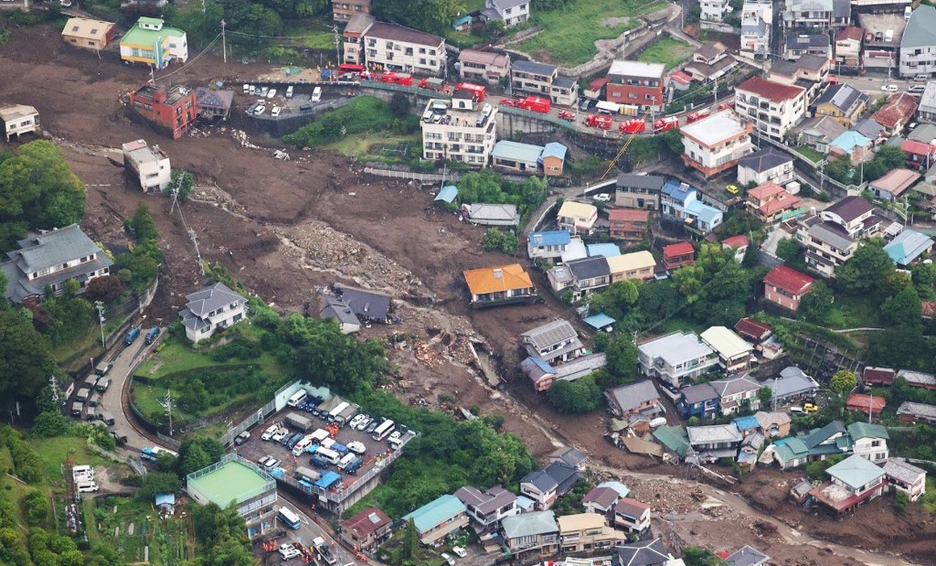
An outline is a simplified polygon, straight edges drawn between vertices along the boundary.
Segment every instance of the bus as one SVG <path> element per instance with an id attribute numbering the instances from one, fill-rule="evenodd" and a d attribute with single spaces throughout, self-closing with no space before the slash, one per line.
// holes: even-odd
<path id="1" fill-rule="evenodd" d="M 280 507 L 278 513 L 278 517 L 285 525 L 294 530 L 298 530 L 301 526 L 300 518 L 291 510 L 285 507 Z"/>
<path id="2" fill-rule="evenodd" d="M 372 437 L 376 441 L 381 441 L 387 437 L 394 429 L 394 421 L 387 419 L 382 422 L 374 431 Z"/>
<path id="3" fill-rule="evenodd" d="M 151 447 L 144 447 L 141 451 L 140 455 L 141 459 L 153 462 L 156 462 L 161 453 L 166 453 L 176 458 L 178 457 L 178 453 L 156 446 Z"/>

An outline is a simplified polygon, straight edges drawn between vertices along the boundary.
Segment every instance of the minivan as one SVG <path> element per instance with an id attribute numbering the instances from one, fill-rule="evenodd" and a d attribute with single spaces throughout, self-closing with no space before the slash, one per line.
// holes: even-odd
<path id="1" fill-rule="evenodd" d="M 322 88 L 317 86 L 318 87 L 315 87 L 312 94 L 311 99 L 312 102 L 318 102 L 321 100 L 322 94 Z"/>
<path id="2" fill-rule="evenodd" d="M 916 82 L 925 82 L 929 80 L 931 78 L 929 74 L 925 73 L 923 73 L 915 75 L 913 80 Z"/>
<path id="3" fill-rule="evenodd" d="M 113 366 L 113 364 L 109 362 L 100 362 L 95 368 L 95 373 L 99 376 L 106 376 Z"/>
<path id="4" fill-rule="evenodd" d="M 98 380 L 95 385 L 95 390 L 102 393 L 108 389 L 112 379 L 104 377 Z"/>
<path id="5" fill-rule="evenodd" d="M 79 402 L 75 402 L 72 404 L 71 415 L 74 417 L 80 417 L 83 409 L 83 404 Z"/>
<path id="6" fill-rule="evenodd" d="M 79 389 L 76 395 L 76 400 L 77 400 L 83 403 L 90 395 L 91 391 L 91 387 L 86 385 Z"/>
<path id="7" fill-rule="evenodd" d="M 93 482 L 82 482 L 77 484 L 77 491 L 80 493 L 91 492 L 95 492 L 99 490 L 97 484 Z"/>
<path id="8" fill-rule="evenodd" d="M 113 416 L 110 412 L 106 411 L 99 411 L 99 417 L 100 421 L 104 422 L 106 425 L 111 426 L 115 424 L 115 420 Z"/>
<path id="9" fill-rule="evenodd" d="M 96 407 L 100 404 L 101 398 L 100 393 L 95 392 L 89 397 L 88 402 L 89 407 Z"/>

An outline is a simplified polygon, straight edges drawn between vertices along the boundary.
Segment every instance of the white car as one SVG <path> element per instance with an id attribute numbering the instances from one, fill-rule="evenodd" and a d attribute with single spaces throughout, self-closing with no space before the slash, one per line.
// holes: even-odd
<path id="1" fill-rule="evenodd" d="M 593 200 L 601 202 L 609 202 L 611 199 L 611 195 L 608 193 L 601 193 L 594 196 Z"/>
<path id="2" fill-rule="evenodd" d="M 274 88 L 272 88 L 268 91 L 267 96 L 268 99 L 273 99 L 275 96 L 277 92 L 278 91 Z"/>
<path id="3" fill-rule="evenodd" d="M 271 116 L 275 117 L 279 116 L 281 112 L 281 108 L 278 106 L 274 106 L 271 111 Z"/>
<path id="4" fill-rule="evenodd" d="M 354 428 L 357 430 L 362 431 L 366 429 L 373 421 L 373 419 L 369 415 L 365 415 L 361 422 Z"/>
<path id="5" fill-rule="evenodd" d="M 266 109 L 265 105 L 261 104 L 255 110 L 255 115 L 260 115 L 264 113 Z"/>
<path id="6" fill-rule="evenodd" d="M 245 83 L 243 86 L 243 93 L 245 94 L 249 94 L 252 87 L 251 86 L 251 85 Z"/>
<path id="7" fill-rule="evenodd" d="M 362 442 L 356 441 L 352 441 L 347 444 L 347 448 L 352 452 L 359 455 L 366 453 L 366 446 Z"/>
<path id="8" fill-rule="evenodd" d="M 281 442 L 289 433 L 288 429 L 284 428 L 281 428 L 276 431 L 270 439 L 274 442 Z"/>
<path id="9" fill-rule="evenodd" d="M 441 556 L 448 564 L 450 566 L 455 566 L 455 562 L 454 558 L 446 553 L 442 553 Z"/>
<path id="10" fill-rule="evenodd" d="M 93 482 L 82 482 L 77 484 L 77 491 L 80 493 L 92 492 L 96 492 L 100 489 L 97 484 Z"/>
<path id="11" fill-rule="evenodd" d="M 294 88 L 291 84 L 290 86 L 288 86 L 285 94 L 286 98 L 293 98 Z"/>
<path id="12" fill-rule="evenodd" d="M 399 441 L 401 439 L 402 435 L 399 431 L 395 431 L 388 437 L 388 442 L 391 443 L 395 441 Z"/>
<path id="13" fill-rule="evenodd" d="M 278 430 L 278 426 L 274 424 L 268 427 L 261 436 L 261 440 L 265 441 L 269 441 L 272 437 Z"/>
<path id="14" fill-rule="evenodd" d="M 348 424 L 349 428 L 356 429 L 364 418 L 365 418 L 365 414 L 359 414 L 354 417 L 351 420 Z"/>
<path id="15" fill-rule="evenodd" d="M 462 547 L 456 546 L 452 548 L 452 552 L 461 558 L 465 558 L 467 555 L 467 551 Z"/>
<path id="16" fill-rule="evenodd" d="M 888 84 L 890 85 L 882 85 L 881 90 L 885 92 L 894 93 L 898 92 L 899 88 L 898 86 L 893 84 Z"/>
<path id="17" fill-rule="evenodd" d="M 259 95 L 262 97 L 266 97 L 269 90 L 269 87 L 265 86 L 261 86 L 259 90 Z"/>
<path id="18" fill-rule="evenodd" d="M 290 560 L 297 557 L 301 555 L 300 551 L 290 544 L 284 543 L 279 546 L 278 551 L 283 561 Z"/>
<path id="19" fill-rule="evenodd" d="M 270 469 L 274 468 L 276 466 L 280 463 L 280 460 L 271 457 L 263 464 L 265 468 Z"/>

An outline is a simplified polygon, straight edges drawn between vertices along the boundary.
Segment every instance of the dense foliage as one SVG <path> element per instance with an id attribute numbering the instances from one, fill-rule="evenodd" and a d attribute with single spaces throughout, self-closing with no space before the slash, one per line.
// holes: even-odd
<path id="1" fill-rule="evenodd" d="M 550 404 L 561 413 L 570 414 L 579 414 L 591 412 L 598 408 L 601 396 L 601 390 L 595 382 L 594 376 L 587 376 L 574 381 L 560 380 L 555 382 L 548 391 L 547 396 Z"/>
<path id="2" fill-rule="evenodd" d="M 30 311 L 24 309 L 16 310 L 8 307 L 5 299 L 0 306 L 0 344 L 4 344 L 0 351 L 0 397 L 12 401 L 18 398 L 32 398 L 45 383 L 54 367 L 54 361 L 47 340 L 35 330 L 32 324 L 32 317 Z"/>
<path id="3" fill-rule="evenodd" d="M 50 229 L 62 227 L 78 222 L 83 215 L 86 199 L 84 185 L 70 169 L 59 148 L 50 141 L 38 140 L 21 145 L 16 152 L 0 152 L 0 252 L 15 248 L 17 240 L 23 238 L 29 229 Z"/>
<path id="4" fill-rule="evenodd" d="M 468 421 L 456 421 L 448 414 L 407 407 L 387 393 L 375 390 L 353 396 L 354 400 L 371 413 L 392 419 L 420 432 L 420 436 L 410 442 L 403 456 L 397 460 L 389 479 L 347 512 L 348 516 L 367 506 L 375 504 L 394 518 L 398 518 L 444 493 L 451 493 L 463 485 L 488 487 L 499 484 L 509 487 L 516 487 L 520 479 L 535 468 L 536 462 L 523 440 L 512 434 L 499 434 L 485 418 Z"/>
<path id="5" fill-rule="evenodd" d="M 200 566 L 254 566 L 257 562 L 252 553 L 252 549 L 244 519 L 238 515 L 236 506 L 232 505 L 222 510 L 214 503 L 203 506 L 194 506 L 192 510 L 192 522 L 194 526 L 196 545 L 196 555 L 193 562 Z"/>
<path id="6" fill-rule="evenodd" d="M 135 292 L 139 292 L 146 288 L 156 277 L 158 273 L 158 268 L 163 259 L 163 255 L 158 246 L 160 237 L 153 217 L 145 203 L 141 201 L 128 225 L 134 236 L 135 241 L 130 252 L 118 255 L 115 260 L 118 277 L 128 287 Z"/>
<path id="7" fill-rule="evenodd" d="M 417 131 L 419 127 L 418 117 L 411 115 L 401 118 L 395 116 L 389 104 L 377 98 L 369 96 L 358 96 L 352 102 L 338 109 L 321 114 L 315 121 L 284 137 L 284 141 L 297 147 L 312 147 L 334 141 L 350 135 L 372 132 L 389 131 L 396 134 L 408 134 Z"/>
<path id="8" fill-rule="evenodd" d="M 486 231 L 482 239 L 482 248 L 486 251 L 499 251 L 512 256 L 517 253 L 518 243 L 517 238 L 512 232 L 501 230 L 495 227 L 489 227 Z"/>

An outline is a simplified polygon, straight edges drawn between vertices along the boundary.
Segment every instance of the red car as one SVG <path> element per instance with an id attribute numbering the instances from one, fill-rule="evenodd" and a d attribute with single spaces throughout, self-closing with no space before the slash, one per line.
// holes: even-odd
<path id="1" fill-rule="evenodd" d="M 507 107 L 515 108 L 519 106 L 519 101 L 512 99 L 502 99 L 498 104 Z"/>
<path id="2" fill-rule="evenodd" d="M 709 110 L 703 110 L 693 113 L 689 114 L 687 117 L 687 123 L 690 124 L 700 120 L 709 116 L 710 114 Z"/>
<path id="3" fill-rule="evenodd" d="M 729 109 L 733 109 L 735 106 L 735 102 L 733 101 L 726 101 L 728 102 L 723 102 L 719 104 L 718 109 L 720 111 Z"/>
<path id="4" fill-rule="evenodd" d="M 613 122 L 611 115 L 599 114 L 590 114 L 585 119 L 585 124 L 588 126 L 604 130 L 610 130 Z"/>
<path id="5" fill-rule="evenodd" d="M 565 110 L 559 110 L 558 117 L 563 120 L 569 121 L 571 122 L 575 120 L 576 114 L 573 112 Z"/>

